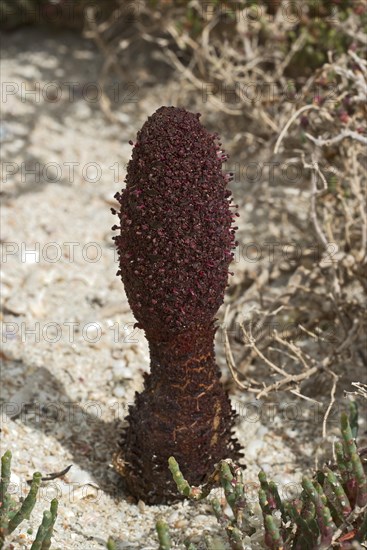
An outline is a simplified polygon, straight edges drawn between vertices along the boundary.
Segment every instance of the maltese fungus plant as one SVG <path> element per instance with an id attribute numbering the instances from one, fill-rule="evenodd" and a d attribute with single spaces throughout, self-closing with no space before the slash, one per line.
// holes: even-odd
<path id="1" fill-rule="evenodd" d="M 232 435 L 235 414 L 220 380 L 220 373 L 214 355 L 215 314 L 222 303 L 235 244 L 234 216 L 231 193 L 226 187 L 230 176 L 222 173 L 222 163 L 228 158 L 221 149 L 217 134 L 211 134 L 199 122 L 200 115 L 175 107 L 160 107 L 146 122 L 138 133 L 127 171 L 126 188 L 115 196 L 121 205 L 119 213 L 120 233 L 115 239 L 119 255 L 119 270 L 131 308 L 149 343 L 151 366 L 150 374 L 146 375 L 144 391 L 136 396 L 135 405 L 129 408 L 128 426 L 124 434 L 120 452 L 114 458 L 116 470 L 123 475 L 127 488 L 132 495 L 149 503 L 165 503 L 177 499 L 177 490 L 168 469 L 168 457 L 174 456 L 190 484 L 200 484 L 218 461 L 225 458 L 238 459 L 241 454 L 239 444 Z"/>

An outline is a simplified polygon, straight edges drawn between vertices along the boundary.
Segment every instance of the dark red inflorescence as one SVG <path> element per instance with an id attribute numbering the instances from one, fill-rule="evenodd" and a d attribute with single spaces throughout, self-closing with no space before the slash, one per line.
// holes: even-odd
<path id="1" fill-rule="evenodd" d="M 220 371 L 215 361 L 214 346 L 214 317 L 223 299 L 235 244 L 234 207 L 227 185 L 230 177 L 222 173 L 222 164 L 227 158 L 220 146 L 217 135 L 209 133 L 199 122 L 199 114 L 193 114 L 182 108 L 161 107 L 147 121 L 139 132 L 127 170 L 126 189 L 116 196 L 121 205 L 119 235 L 115 238 L 119 256 L 121 276 L 132 311 L 149 342 L 151 369 L 144 381 L 144 391 L 136 395 L 135 404 L 129 407 L 128 426 L 124 432 L 120 451 L 114 458 L 115 468 L 123 475 L 128 492 L 148 503 L 164 503 L 177 499 L 177 490 L 167 466 L 169 456 L 175 457 L 189 482 L 196 485 L 202 483 L 218 461 L 223 458 L 238 459 L 241 455 L 240 446 L 232 434 L 235 414 L 220 380 Z"/>
<path id="2" fill-rule="evenodd" d="M 147 335 L 160 340 L 180 332 L 210 323 L 222 302 L 228 276 L 228 266 L 232 259 L 235 242 L 235 229 L 231 226 L 235 215 L 231 209 L 231 192 L 227 189 L 228 177 L 222 173 L 221 167 L 226 158 L 217 141 L 217 135 L 209 133 L 199 122 L 199 114 L 193 114 L 182 108 L 161 107 L 147 121 L 138 133 L 131 160 L 128 166 L 126 181 L 126 189 L 116 196 L 120 203 L 120 236 L 116 237 L 116 243 L 120 256 L 120 272 L 130 305 L 139 324 L 146 331 Z"/>

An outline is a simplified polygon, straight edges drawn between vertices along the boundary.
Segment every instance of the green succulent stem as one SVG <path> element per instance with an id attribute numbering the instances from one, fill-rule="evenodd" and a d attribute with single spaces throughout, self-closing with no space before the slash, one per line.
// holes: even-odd
<path id="1" fill-rule="evenodd" d="M 342 521 L 351 513 L 352 509 L 348 498 L 341 483 L 338 478 L 336 474 L 329 468 L 325 466 L 326 479 L 331 489 L 335 496 L 342 515 L 341 519 Z"/>
<path id="2" fill-rule="evenodd" d="M 349 418 L 347 414 L 343 412 L 341 415 L 341 431 L 343 439 L 343 444 L 345 457 L 351 459 L 352 455 L 357 453 L 357 448 L 354 439 L 351 427 L 350 428 Z"/>
<path id="3" fill-rule="evenodd" d="M 349 423 L 350 425 L 353 438 L 356 439 L 358 435 L 358 420 L 359 416 L 358 409 L 358 405 L 356 401 L 350 401 L 349 406 Z"/>
<path id="4" fill-rule="evenodd" d="M 283 502 L 279 494 L 276 483 L 267 480 L 265 472 L 260 471 L 258 475 L 260 484 L 258 495 L 260 507 L 262 511 L 265 534 L 264 541 L 266 547 L 272 550 L 316 550 L 329 549 L 335 535 L 339 529 L 338 543 L 342 535 L 351 534 L 354 541 L 365 541 L 367 537 L 367 480 L 364 466 L 352 435 L 352 428 L 347 415 L 343 414 L 341 421 L 342 441 L 335 444 L 337 464 L 331 467 L 325 466 L 314 474 L 313 478 L 304 477 L 302 481 L 303 490 L 299 498 Z M 226 502 L 231 508 L 232 514 L 229 518 L 218 498 L 212 499 L 212 508 L 219 524 L 226 532 L 229 546 L 233 550 L 243 550 L 245 537 L 254 533 L 256 529 L 252 524 L 250 519 L 252 513 L 247 504 L 242 471 L 230 460 L 223 460 L 218 463 L 207 484 L 202 487 L 191 487 L 181 474 L 177 462 L 172 459 L 171 464 L 177 486 L 191 498 L 198 500 L 208 494 L 214 485 L 220 485 L 224 490 Z M 207 549 L 222 549 L 222 543 L 213 546 L 212 539 L 206 539 Z M 281 522 L 275 517 L 274 510 L 281 513 Z M 356 415 L 355 408 L 351 411 Z"/>
<path id="5" fill-rule="evenodd" d="M 277 509 L 281 512 L 282 519 L 285 523 L 287 522 L 287 518 L 283 502 L 282 501 L 278 491 L 277 485 L 275 482 L 271 481 L 269 483 L 269 488 L 270 492 L 274 499 L 276 508 Z"/>
<path id="6" fill-rule="evenodd" d="M 180 493 L 185 496 L 191 498 L 199 498 L 193 491 L 193 489 L 184 477 L 181 471 L 177 462 L 173 456 L 168 459 L 168 465 L 174 480 Z"/>
<path id="7" fill-rule="evenodd" d="M 22 504 L 20 509 L 10 520 L 8 526 L 8 532 L 12 533 L 24 519 L 29 519 L 32 511 L 35 505 L 38 492 L 41 482 L 42 476 L 43 475 L 39 472 L 34 473 L 30 489 L 28 494 Z"/>
<path id="8" fill-rule="evenodd" d="M 362 522 L 360 527 L 357 533 L 356 538 L 358 541 L 362 542 L 367 540 L 367 508 L 364 512 Z"/>
<path id="9" fill-rule="evenodd" d="M 357 487 L 357 491 L 356 504 L 361 507 L 367 506 L 367 477 L 364 471 L 363 465 L 360 457 L 357 451 L 351 457 L 351 461 L 356 481 Z"/>
<path id="10" fill-rule="evenodd" d="M 171 550 L 171 540 L 169 530 L 169 528 L 167 524 L 163 519 L 159 519 L 156 523 L 156 529 L 158 537 L 159 543 L 159 550 Z"/>
<path id="11" fill-rule="evenodd" d="M 213 472 L 209 477 L 207 483 L 200 487 L 191 486 L 184 477 L 177 462 L 174 457 L 169 457 L 168 462 L 168 466 L 174 480 L 179 491 L 182 495 L 194 500 L 202 500 L 208 496 L 214 486 L 218 485 L 220 473 L 221 462 L 226 462 L 222 460 L 215 468 Z"/>
<path id="12" fill-rule="evenodd" d="M 321 539 L 320 544 L 320 548 L 328 548 L 332 540 L 333 532 L 337 529 L 334 523 L 329 509 L 327 505 L 327 499 L 319 484 L 313 482 L 307 478 L 302 479 L 302 486 L 315 506 L 317 517 L 317 521 L 320 531 Z"/>
<path id="13" fill-rule="evenodd" d="M 243 537 L 241 531 L 236 527 L 230 524 L 226 526 L 226 530 L 231 548 L 233 550 L 243 550 Z"/>
<path id="14" fill-rule="evenodd" d="M 267 497 L 266 491 L 262 489 L 259 489 L 259 494 L 258 492 L 259 499 L 259 503 L 261 508 L 264 515 L 265 516 L 267 515 L 271 515 L 271 511 Z"/>
<path id="15" fill-rule="evenodd" d="M 35 540 L 32 545 L 30 550 L 43 550 L 43 543 L 48 532 L 52 524 L 53 519 L 51 511 L 43 511 L 43 517 L 42 522 L 38 529 Z"/>
<path id="16" fill-rule="evenodd" d="M 274 550 L 279 550 L 283 548 L 283 540 L 280 532 L 275 522 L 274 517 L 270 515 L 266 515 L 264 518 L 265 534 L 265 541 L 268 547 Z"/>
<path id="17" fill-rule="evenodd" d="M 53 532 L 54 525 L 57 518 L 58 506 L 58 501 L 57 499 L 53 499 L 50 505 L 51 521 L 46 532 L 42 543 L 41 550 L 49 550 L 51 547 L 51 540 Z"/>
<path id="18" fill-rule="evenodd" d="M 11 463 L 12 455 L 10 450 L 7 450 L 1 459 L 1 470 L 0 493 L 0 546 L 1 548 L 4 539 L 8 532 L 8 519 L 10 499 L 7 493 L 10 481 L 11 469 Z"/>
<path id="19" fill-rule="evenodd" d="M 211 502 L 213 511 L 215 516 L 216 516 L 218 523 L 224 527 L 226 526 L 228 521 L 228 517 L 224 514 L 222 507 L 219 500 L 217 498 L 213 498 Z"/>
<path id="20" fill-rule="evenodd" d="M 12 456 L 10 451 L 6 451 L 1 460 L 0 503 L 0 549 L 4 547 L 5 538 L 15 530 L 24 519 L 29 519 L 36 502 L 38 492 L 42 478 L 41 473 L 38 472 L 34 473 L 30 489 L 19 510 L 15 512 L 15 503 L 8 493 L 11 471 L 11 460 Z M 58 503 L 57 499 L 52 499 L 50 506 L 50 510 L 44 512 L 42 521 L 30 550 L 50 550 L 51 546 L 51 539 L 55 522 L 57 517 Z M 28 533 L 32 532 L 28 529 Z"/>
<path id="21" fill-rule="evenodd" d="M 184 541 L 184 544 L 186 548 L 186 550 L 197 550 L 197 546 L 193 543 L 189 541 Z"/>
<path id="22" fill-rule="evenodd" d="M 343 444 L 338 440 L 335 444 L 335 451 L 338 469 L 342 477 L 344 483 L 348 483 L 349 477 L 352 473 L 352 467 L 349 461 L 347 461 L 344 453 Z"/>
<path id="23" fill-rule="evenodd" d="M 237 497 L 235 489 L 236 480 L 235 480 L 232 471 L 231 473 L 230 465 L 225 461 L 221 461 L 220 472 L 221 476 L 220 477 L 222 486 L 224 490 L 227 501 L 231 508 L 234 514 L 236 513 L 236 505 Z"/>
<path id="24" fill-rule="evenodd" d="M 204 538 L 207 550 L 226 550 L 227 546 L 224 541 L 220 538 L 216 536 L 210 536 L 208 535 Z M 197 549 L 196 545 L 191 548 L 188 547 L 188 550 L 197 550 Z"/>

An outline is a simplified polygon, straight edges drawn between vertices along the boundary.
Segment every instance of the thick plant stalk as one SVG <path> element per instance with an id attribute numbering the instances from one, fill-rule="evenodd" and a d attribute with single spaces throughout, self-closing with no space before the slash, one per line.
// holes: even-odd
<path id="1" fill-rule="evenodd" d="M 166 503 L 179 498 L 175 484 L 167 468 L 168 457 L 174 456 L 191 486 L 205 483 L 207 473 L 223 458 L 238 459 L 241 455 L 239 445 L 232 435 L 235 414 L 220 380 L 220 373 L 214 355 L 215 315 L 223 300 L 228 274 L 228 267 L 233 255 L 235 228 L 231 226 L 235 215 L 231 210 L 230 193 L 227 188 L 229 177 L 223 174 L 221 168 L 227 157 L 221 150 L 216 135 L 210 133 L 199 123 L 199 116 L 176 107 L 162 107 L 150 117 L 138 134 L 127 172 L 126 189 L 116 196 L 120 203 L 120 235 L 115 238 L 119 256 L 121 276 L 131 308 L 149 343 L 151 365 L 149 374 L 145 376 L 144 391 L 136 396 L 135 405 L 129 408 L 128 427 L 124 433 L 120 451 L 114 459 L 115 469 L 124 476 L 126 488 L 132 495 L 149 503 Z"/>

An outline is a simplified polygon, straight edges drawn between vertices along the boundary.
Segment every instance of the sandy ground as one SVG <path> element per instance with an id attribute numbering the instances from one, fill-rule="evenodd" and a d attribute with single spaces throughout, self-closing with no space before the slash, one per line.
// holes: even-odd
<path id="1" fill-rule="evenodd" d="M 181 93 L 179 84 L 165 65 L 154 58 L 154 53 L 127 55 L 125 65 L 126 83 L 111 83 L 111 95 L 115 94 L 119 124 L 108 123 L 95 98 L 103 60 L 93 44 L 72 33 L 26 29 L 7 35 L 4 46 L 2 66 L 3 90 L 3 120 L 1 128 L 3 167 L 2 253 L 3 257 L 3 339 L 4 345 L 3 380 L 2 451 L 9 448 L 13 454 L 13 491 L 19 496 L 24 493 L 26 481 L 36 469 L 46 475 L 72 465 L 70 472 L 61 479 L 44 484 L 32 518 L 17 530 L 11 540 L 17 548 L 26 549 L 35 536 L 26 533 L 29 527 L 36 529 L 42 512 L 56 494 L 61 502 L 54 537 L 54 548 L 91 550 L 105 548 L 108 537 L 113 536 L 120 549 L 152 550 L 158 547 L 154 523 L 160 514 L 170 523 L 172 538 L 177 548 L 184 548 L 183 541 L 187 535 L 198 541 L 202 532 L 219 532 L 215 517 L 206 514 L 210 504 L 179 503 L 170 507 L 133 504 L 121 490 L 120 478 L 111 468 L 111 456 L 117 445 L 121 423 L 149 365 L 146 341 L 142 333 L 133 329 L 134 322 L 121 282 L 115 275 L 117 267 L 110 228 L 115 222 L 110 212 L 114 193 L 121 189 L 131 150 L 129 143 L 148 115 L 164 104 L 175 104 Z M 245 448 L 247 468 L 245 477 L 250 497 L 261 466 L 279 483 L 284 495 L 297 490 L 302 468 L 312 466 L 321 435 L 319 410 L 310 402 L 292 403 L 288 396 L 256 410 L 252 397 L 236 392 L 232 400 L 239 413 L 238 436 Z M 241 208 L 241 231 L 246 230 L 250 238 L 259 230 L 250 199 Z M 215 117 L 206 112 L 207 105 L 202 103 L 203 123 L 215 130 Z M 228 380 L 222 343 L 218 340 L 218 360 Z M 244 265 L 235 264 L 235 281 L 240 275 Z M 253 539 L 248 548 L 262 548 Z"/>

